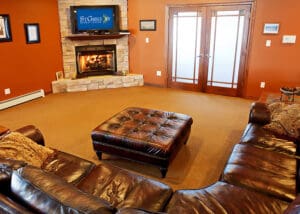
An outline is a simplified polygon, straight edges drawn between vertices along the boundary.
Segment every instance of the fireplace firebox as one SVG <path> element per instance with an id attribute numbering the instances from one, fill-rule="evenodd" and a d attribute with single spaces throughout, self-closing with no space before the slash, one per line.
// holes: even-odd
<path id="1" fill-rule="evenodd" d="M 84 77 L 102 75 L 111 75 L 117 72 L 117 68 L 116 49 L 116 45 L 90 45 L 88 46 L 76 46 L 75 48 L 76 58 L 77 70 L 77 74 L 76 78 L 80 78 Z"/>

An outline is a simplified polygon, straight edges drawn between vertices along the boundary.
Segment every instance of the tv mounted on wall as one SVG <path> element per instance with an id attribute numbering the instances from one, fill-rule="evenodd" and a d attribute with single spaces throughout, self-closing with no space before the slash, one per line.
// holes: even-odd
<path id="1" fill-rule="evenodd" d="M 72 34 L 84 33 L 97 34 L 113 33 L 119 31 L 119 9 L 118 5 L 95 5 L 91 6 L 70 6 Z"/>

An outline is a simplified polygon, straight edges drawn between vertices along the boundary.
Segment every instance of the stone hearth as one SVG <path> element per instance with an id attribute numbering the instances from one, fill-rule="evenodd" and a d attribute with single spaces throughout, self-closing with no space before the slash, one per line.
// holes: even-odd
<path id="1" fill-rule="evenodd" d="M 125 76 L 116 76 L 112 75 L 98 76 L 91 77 L 71 80 L 72 79 L 65 79 L 54 81 L 52 83 L 52 89 L 53 93 L 74 92 L 82 91 L 95 90 L 109 88 L 131 87 L 136 86 L 144 86 L 143 75 L 139 74 L 129 74 Z"/>

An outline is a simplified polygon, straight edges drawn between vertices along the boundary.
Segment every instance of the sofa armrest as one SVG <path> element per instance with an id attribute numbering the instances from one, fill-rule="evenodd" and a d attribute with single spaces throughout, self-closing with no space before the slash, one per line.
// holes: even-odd
<path id="1" fill-rule="evenodd" d="M 40 130 L 33 125 L 29 125 L 22 127 L 16 130 L 15 131 L 20 133 L 34 141 L 40 145 L 45 146 L 44 138 L 43 135 Z"/>
<path id="2" fill-rule="evenodd" d="M 270 111 L 265 103 L 258 102 L 254 102 L 251 106 L 249 116 L 249 123 L 255 123 L 263 125 L 270 123 L 271 119 L 271 115 Z"/>

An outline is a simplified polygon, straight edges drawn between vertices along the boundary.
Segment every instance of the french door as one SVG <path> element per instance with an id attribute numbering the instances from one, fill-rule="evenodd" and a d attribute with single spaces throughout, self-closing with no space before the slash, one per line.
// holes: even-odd
<path id="1" fill-rule="evenodd" d="M 169 13 L 169 40 L 168 63 L 168 87 L 177 87 L 190 90 L 194 90 L 233 96 L 240 96 L 243 88 L 243 82 L 245 70 L 245 63 L 250 17 L 251 5 L 231 5 L 227 6 L 187 6 L 170 8 Z"/>

